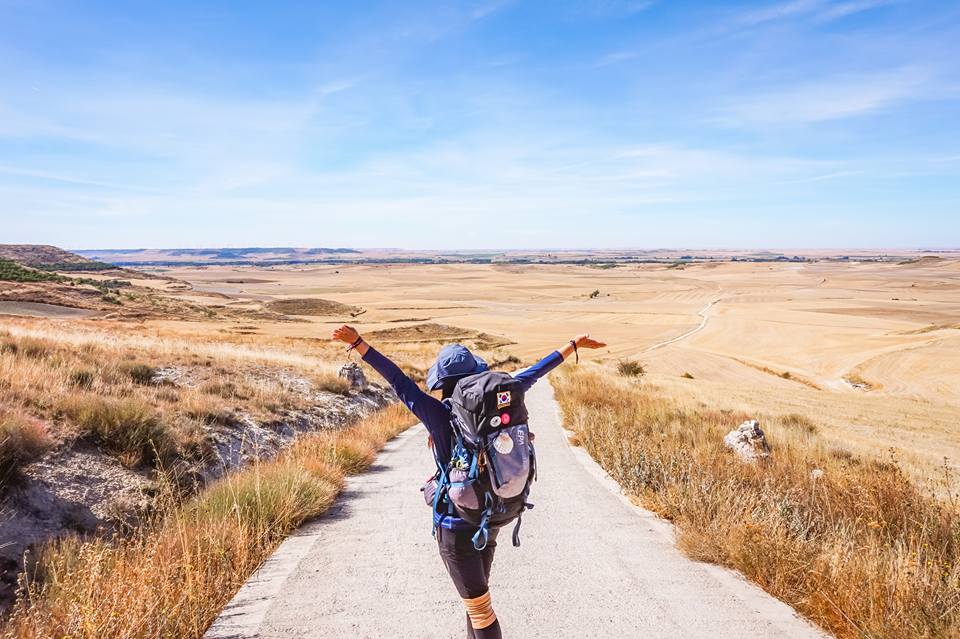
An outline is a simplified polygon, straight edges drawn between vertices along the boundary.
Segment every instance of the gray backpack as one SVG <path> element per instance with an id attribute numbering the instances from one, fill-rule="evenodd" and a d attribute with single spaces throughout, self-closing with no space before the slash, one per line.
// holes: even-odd
<path id="1" fill-rule="evenodd" d="M 433 485 L 426 488 L 426 495 L 434 508 L 434 528 L 443 524 L 446 516 L 453 514 L 479 528 L 473 539 L 474 548 L 481 550 L 486 546 L 490 527 L 498 528 L 516 520 L 513 535 L 513 544 L 519 547 L 519 529 L 523 511 L 533 506 L 526 501 L 532 483 L 536 477 L 536 459 L 528 427 L 528 416 L 524 401 L 523 385 L 505 372 L 486 371 L 460 379 L 451 397 L 445 400 L 451 410 L 454 439 L 451 459 L 445 468 L 441 464 Z"/>

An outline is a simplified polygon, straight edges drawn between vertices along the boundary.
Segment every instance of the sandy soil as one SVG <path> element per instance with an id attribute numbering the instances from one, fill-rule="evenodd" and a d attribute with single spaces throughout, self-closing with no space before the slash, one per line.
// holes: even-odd
<path id="1" fill-rule="evenodd" d="M 588 357 L 609 361 L 638 358 L 649 368 L 648 380 L 681 400 L 766 413 L 801 412 L 819 423 L 824 434 L 840 447 L 886 455 L 891 447 L 917 474 L 930 474 L 947 456 L 955 467 L 960 460 L 960 435 L 955 426 L 960 403 L 960 261 L 945 259 L 896 262 L 714 263 L 682 266 L 634 265 L 605 268 L 569 265 L 373 265 L 289 267 L 190 267 L 166 269 L 165 275 L 192 283 L 191 302 L 257 308 L 271 300 L 313 298 L 333 301 L 366 311 L 360 316 L 319 315 L 299 318 L 300 322 L 258 322 L 261 333 L 300 338 L 324 338 L 333 326 L 348 320 L 364 332 L 394 330 L 381 334 L 384 351 L 410 332 L 396 329 L 431 323 L 486 333 L 511 344 L 507 350 L 529 361 L 579 332 L 588 331 L 608 341 L 611 347 Z M 204 330 L 192 322 L 188 330 Z"/>

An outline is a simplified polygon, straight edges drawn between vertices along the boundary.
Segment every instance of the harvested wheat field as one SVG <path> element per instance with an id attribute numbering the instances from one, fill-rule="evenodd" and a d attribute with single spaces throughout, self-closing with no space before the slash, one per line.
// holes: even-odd
<path id="1" fill-rule="evenodd" d="M 350 321 L 390 351 L 421 355 L 425 365 L 433 352 L 424 346 L 430 340 L 455 340 L 503 348 L 527 362 L 576 332 L 588 330 L 610 343 L 600 360 L 638 359 L 648 371 L 647 380 L 680 401 L 763 414 L 801 413 L 814 421 L 824 436 L 851 452 L 888 456 L 891 450 L 916 476 L 940 476 L 945 456 L 955 469 L 960 458 L 960 437 L 955 428 L 960 403 L 960 261 L 926 257 L 895 262 L 828 260 L 795 263 L 731 262 L 615 266 L 458 264 L 370 264 L 291 267 L 186 267 L 166 269 L 162 275 L 191 283 L 192 302 L 250 311 L 291 309 L 285 321 L 256 320 L 256 333 L 287 338 L 323 339 L 334 325 Z M 300 315 L 308 299 L 317 299 L 309 315 Z M 178 323 L 158 321 L 173 331 Z"/>

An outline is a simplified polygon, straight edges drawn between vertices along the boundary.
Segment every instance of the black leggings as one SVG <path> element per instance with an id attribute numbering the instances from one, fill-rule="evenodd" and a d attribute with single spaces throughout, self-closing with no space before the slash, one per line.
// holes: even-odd
<path id="1" fill-rule="evenodd" d="M 499 620 L 495 619 L 492 623 L 481 621 L 480 625 L 490 623 L 483 628 L 475 628 L 469 613 L 471 605 L 480 606 L 492 612 L 492 607 L 481 598 L 488 597 L 489 587 L 488 583 L 496 546 L 498 530 L 491 528 L 487 545 L 482 551 L 475 550 L 471 539 L 474 531 L 453 531 L 440 528 L 438 532 L 438 543 L 440 555 L 460 596 L 468 606 L 467 621 L 467 637 L 471 639 L 502 639 Z M 481 604 L 474 603 L 480 598 Z"/>

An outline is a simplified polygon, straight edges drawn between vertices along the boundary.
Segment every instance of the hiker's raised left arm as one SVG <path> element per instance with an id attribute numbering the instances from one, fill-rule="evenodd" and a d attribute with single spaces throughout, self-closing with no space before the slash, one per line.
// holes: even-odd
<path id="1" fill-rule="evenodd" d="M 582 334 L 569 341 L 561 347 L 542 359 L 532 366 L 517 374 L 515 378 L 521 381 L 525 389 L 529 389 L 537 381 L 559 365 L 580 348 L 597 349 L 604 347 L 606 343 L 593 339 L 587 334 Z"/>
<path id="2" fill-rule="evenodd" d="M 372 367 L 389 383 L 403 403 L 419 418 L 426 424 L 438 410 L 446 417 L 446 413 L 439 401 L 429 396 L 393 362 L 368 344 L 352 326 L 343 325 L 333 330 L 332 339 L 340 341 L 349 345 L 351 349 L 356 350 L 364 361 Z"/>

